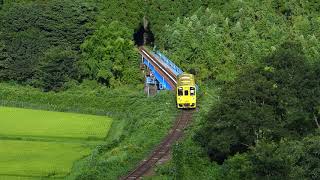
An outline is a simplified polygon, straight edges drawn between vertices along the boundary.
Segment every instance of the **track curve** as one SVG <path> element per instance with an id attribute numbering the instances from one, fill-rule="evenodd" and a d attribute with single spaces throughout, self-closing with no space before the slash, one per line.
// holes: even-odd
<path id="1" fill-rule="evenodd" d="M 183 135 L 183 131 L 187 126 L 190 121 L 191 121 L 194 110 L 181 110 L 180 114 L 179 115 L 176 120 L 175 124 L 168 134 L 162 141 L 152 152 L 147 159 L 141 161 L 139 165 L 132 171 L 126 176 L 119 179 L 126 180 L 139 179 L 149 170 L 163 157 L 167 154 L 168 154 L 170 149 L 175 142 Z"/>

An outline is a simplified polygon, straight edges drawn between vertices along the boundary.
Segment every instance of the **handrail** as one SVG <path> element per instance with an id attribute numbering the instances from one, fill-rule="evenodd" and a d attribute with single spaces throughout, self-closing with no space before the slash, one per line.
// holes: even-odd
<path id="1" fill-rule="evenodd" d="M 177 76 L 183 73 L 183 71 L 174 63 L 172 61 L 159 51 L 155 51 L 157 52 L 155 54 L 159 57 L 160 57 L 161 60 L 168 65 L 171 69 L 175 71 L 175 73 Z"/>
<path id="2" fill-rule="evenodd" d="M 166 75 L 169 80 L 172 81 L 173 85 L 176 86 L 177 82 L 176 78 L 175 73 L 173 73 L 169 71 L 168 70 L 168 69 L 164 67 L 162 63 L 158 61 L 158 59 L 154 57 L 151 56 L 153 55 L 149 55 L 149 53 L 142 47 L 141 46 L 140 51 L 141 53 L 148 58 L 148 60 L 152 61 L 154 65 L 155 64 L 164 74 L 165 75 Z"/>

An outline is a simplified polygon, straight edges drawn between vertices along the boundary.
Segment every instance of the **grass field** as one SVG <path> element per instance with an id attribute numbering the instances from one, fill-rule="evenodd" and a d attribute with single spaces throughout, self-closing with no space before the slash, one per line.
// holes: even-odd
<path id="1" fill-rule="evenodd" d="M 79 138 L 104 138 L 106 135 L 110 127 L 112 121 L 104 116 L 98 116 L 81 114 L 69 113 L 54 112 L 37 110 L 23 109 L 12 108 L 4 107 L 0 107 L 1 124 L 0 129 L 0 136 L 25 136 L 56 137 Z"/>
<path id="2" fill-rule="evenodd" d="M 106 137 L 112 122 L 112 119 L 102 116 L 97 116 L 81 114 L 54 112 L 4 107 L 0 107 L 0 179 L 10 177 L 20 179 L 30 179 L 42 177 L 62 177 L 67 175 L 70 171 L 74 162 L 90 154 L 91 150 L 104 138 Z"/>
<path id="3" fill-rule="evenodd" d="M 55 176 L 63 176 L 67 174 L 70 170 L 74 161 L 90 153 L 90 147 L 85 147 L 84 145 L 76 143 L 47 142 L 25 141 L 7 141 L 3 140 L 5 141 L 0 141 L 0 173 L 3 174 L 21 176 L 46 176 L 50 175 Z"/>

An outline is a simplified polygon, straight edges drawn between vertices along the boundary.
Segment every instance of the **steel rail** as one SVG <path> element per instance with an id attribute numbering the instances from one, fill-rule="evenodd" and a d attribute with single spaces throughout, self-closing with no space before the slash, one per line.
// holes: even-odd
<path id="1" fill-rule="evenodd" d="M 175 141 L 176 142 L 183 134 L 183 129 L 187 126 L 188 122 L 192 119 L 192 114 L 195 110 L 182 110 L 180 115 L 171 131 L 166 137 L 152 152 L 147 159 L 142 161 L 137 167 L 126 176 L 120 179 L 125 180 L 140 179 L 145 173 L 153 167 L 154 167 L 157 162 L 163 157 L 169 153 L 169 151 Z"/>
<path id="2" fill-rule="evenodd" d="M 194 110 L 182 110 L 176 120 L 174 125 L 166 136 L 159 145 L 157 145 L 153 151 L 149 154 L 148 158 L 142 161 L 137 165 L 135 169 L 130 172 L 126 176 L 119 179 L 126 180 L 139 179 L 147 172 L 162 158 L 169 153 L 170 149 L 175 142 L 183 135 L 183 129 L 187 127 L 188 123 L 192 118 L 192 113 L 193 115 Z M 139 49 L 142 56 L 146 58 L 151 61 L 155 68 L 162 72 L 159 72 L 162 76 L 168 80 L 169 84 L 175 88 L 177 84 L 177 76 L 165 67 L 162 63 L 158 61 L 158 59 L 148 52 L 144 47 L 140 47 Z"/>

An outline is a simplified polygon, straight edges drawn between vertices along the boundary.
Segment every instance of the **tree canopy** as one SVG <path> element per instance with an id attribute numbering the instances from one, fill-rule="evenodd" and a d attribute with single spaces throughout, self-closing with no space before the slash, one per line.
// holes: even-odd
<path id="1" fill-rule="evenodd" d="M 129 37 L 134 33 L 117 21 L 115 21 L 106 26 L 102 26 L 89 38 L 81 46 L 83 58 L 80 64 L 81 72 L 84 77 L 90 79 L 95 80 L 108 86 L 117 86 L 121 84 L 135 84 L 139 83 L 140 72 L 139 71 L 139 62 L 138 53 L 134 46 L 134 42 Z"/>
<path id="2" fill-rule="evenodd" d="M 46 2 L 39 2 L 37 1 L 21 3 L 12 3 L 7 9 L 3 10 L 2 15 L 0 28 L 1 50 L 0 48 L 1 60 L 1 71 L 0 79 L 8 81 L 15 81 L 28 84 L 35 85 L 43 84 L 45 82 L 38 82 L 45 79 L 45 77 L 39 77 L 40 66 L 41 62 L 44 58 L 45 54 L 51 53 L 52 50 L 57 48 L 64 51 L 70 51 L 69 53 L 74 53 L 79 54 L 81 44 L 87 35 L 91 33 L 93 29 L 89 24 L 93 22 L 96 8 L 81 1 L 59 1 L 53 0 Z M 60 72 L 69 77 L 74 77 L 74 70 L 67 72 Z M 45 87 L 51 89 L 56 88 L 56 86 L 61 86 L 61 84 L 52 84 L 52 87 Z M 58 60 L 52 59 L 57 66 L 61 65 Z M 57 71 L 60 67 L 54 67 Z M 72 60 L 69 64 L 75 63 Z M 63 60 L 68 62 L 68 59 Z"/>
<path id="3" fill-rule="evenodd" d="M 290 145 L 280 145 L 282 147 L 277 147 L 273 142 L 281 142 L 284 138 L 297 143 L 306 143 L 302 138 L 314 133 L 320 128 L 318 124 L 319 115 L 320 93 L 320 88 L 319 65 L 315 66 L 307 62 L 305 55 L 301 50 L 301 45 L 290 42 L 286 42 L 282 46 L 271 55 L 263 59 L 260 65 L 250 66 L 243 70 L 235 81 L 225 85 L 221 91 L 220 102 L 212 108 L 196 138 L 207 151 L 212 159 L 220 163 L 237 153 L 241 153 L 248 152 L 248 155 L 253 158 L 252 162 L 259 172 L 257 176 L 271 177 L 280 178 L 285 173 L 289 173 L 288 167 L 293 174 L 295 171 L 289 163 L 297 164 L 301 159 L 301 154 L 297 155 L 297 159 L 289 159 L 282 161 L 284 157 L 288 156 Z M 283 154 L 273 155 L 276 159 L 271 160 L 275 167 L 266 167 L 260 168 L 257 160 L 261 161 L 261 166 L 268 166 L 269 153 L 274 152 L 273 148 L 280 148 L 285 147 Z M 290 178 L 289 174 L 282 178 Z M 260 172 L 267 168 L 267 172 Z M 277 158 L 282 162 L 277 163 Z M 260 155 L 257 153 L 267 153 Z M 280 172 L 282 167 L 284 172 Z M 251 152 L 251 148 L 255 149 Z M 279 173 L 279 175 L 271 173 Z"/>

